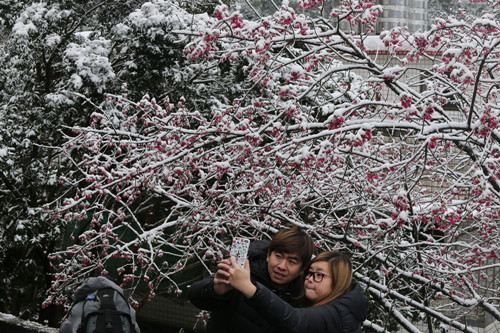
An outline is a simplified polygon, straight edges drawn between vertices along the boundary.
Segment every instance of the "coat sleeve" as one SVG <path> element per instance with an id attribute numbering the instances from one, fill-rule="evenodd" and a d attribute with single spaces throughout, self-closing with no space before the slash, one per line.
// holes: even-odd
<path id="1" fill-rule="evenodd" d="M 213 279 L 210 277 L 194 283 L 188 290 L 188 298 L 197 308 L 210 311 L 227 307 L 232 303 L 231 301 L 234 296 L 235 291 L 231 291 L 224 295 L 220 295 L 215 292 L 213 286 Z"/>
<path id="2" fill-rule="evenodd" d="M 300 308 L 293 307 L 260 283 L 257 283 L 257 292 L 246 302 L 251 306 L 262 316 L 270 322 L 279 323 L 279 327 L 283 327 L 288 331 L 295 333 L 315 332 L 319 333 L 328 332 L 340 332 L 340 327 L 338 314 L 336 310 L 326 305 L 316 307 Z"/>

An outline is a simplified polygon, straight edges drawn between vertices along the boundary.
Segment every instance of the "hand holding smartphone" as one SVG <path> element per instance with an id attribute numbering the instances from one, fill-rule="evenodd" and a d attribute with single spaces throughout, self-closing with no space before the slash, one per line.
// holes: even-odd
<path id="1" fill-rule="evenodd" d="M 235 237 L 232 242 L 232 243 L 230 251 L 230 256 L 232 256 L 236 258 L 236 260 L 241 267 L 243 267 L 246 259 L 247 259 L 248 251 L 250 243 L 250 240 L 246 238 L 239 237 Z"/>

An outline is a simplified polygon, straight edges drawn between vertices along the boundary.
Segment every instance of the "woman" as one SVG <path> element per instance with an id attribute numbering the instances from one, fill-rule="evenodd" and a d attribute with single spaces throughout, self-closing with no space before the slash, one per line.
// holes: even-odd
<path id="1" fill-rule="evenodd" d="M 276 323 L 276 328 L 290 332 L 302 333 L 313 332 L 317 333 L 330 332 L 361 333 L 361 323 L 367 318 L 368 302 L 361 288 L 352 279 L 352 266 L 349 256 L 339 252 L 323 252 L 312 260 L 306 274 L 304 285 L 306 298 L 313 304 L 309 308 L 295 308 L 281 299 L 260 283 L 253 283 L 250 279 L 250 273 L 248 261 L 245 263 L 245 267 L 241 268 L 232 257 L 230 266 L 226 261 L 219 263 L 217 272 L 220 282 L 229 284 L 242 293 L 247 297 L 247 303 L 251 306 L 270 322 Z"/>

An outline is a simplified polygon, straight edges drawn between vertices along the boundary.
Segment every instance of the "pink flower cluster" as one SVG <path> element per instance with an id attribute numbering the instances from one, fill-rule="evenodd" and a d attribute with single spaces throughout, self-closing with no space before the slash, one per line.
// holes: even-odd
<path id="1" fill-rule="evenodd" d="M 300 8 L 307 9 L 311 9 L 321 5 L 324 3 L 324 0 L 299 0 L 298 3 L 297 3 Z"/>
<path id="2" fill-rule="evenodd" d="M 400 97 L 400 102 L 403 108 L 407 109 L 411 107 L 413 103 L 413 100 L 411 96 L 404 94 Z"/>
<path id="3" fill-rule="evenodd" d="M 482 137 L 486 137 L 493 131 L 498 129 L 499 128 L 500 120 L 499 112 L 498 111 L 494 111 L 491 107 L 487 107 L 484 112 L 480 119 L 480 126 L 476 131 L 478 135 Z"/>

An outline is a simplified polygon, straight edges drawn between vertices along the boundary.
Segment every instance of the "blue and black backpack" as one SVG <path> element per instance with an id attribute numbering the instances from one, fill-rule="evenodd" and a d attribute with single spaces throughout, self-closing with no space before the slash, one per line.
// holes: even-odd
<path id="1" fill-rule="evenodd" d="M 81 285 L 76 291 L 73 297 L 73 304 L 66 319 L 62 324 L 60 329 L 60 333 L 141 333 L 136 321 L 135 311 L 128 302 L 121 288 L 113 282 L 104 277 L 98 277 L 96 278 L 90 278 Z"/>

